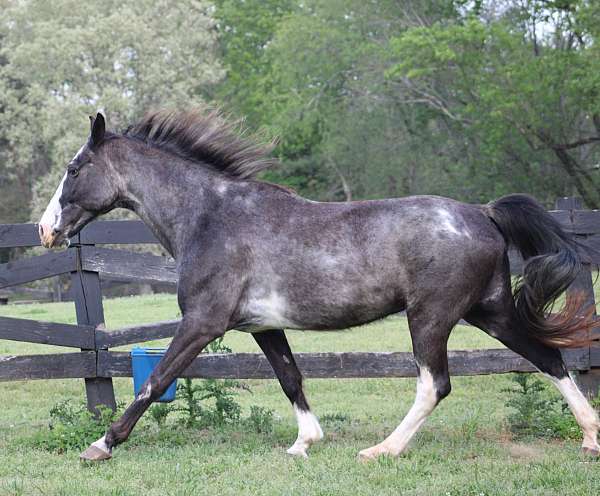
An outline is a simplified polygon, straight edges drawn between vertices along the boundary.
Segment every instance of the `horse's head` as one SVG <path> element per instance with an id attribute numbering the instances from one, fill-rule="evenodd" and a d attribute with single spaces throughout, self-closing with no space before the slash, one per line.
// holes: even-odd
<path id="1" fill-rule="evenodd" d="M 107 139 L 105 135 L 105 121 L 103 115 L 98 113 L 95 118 L 90 116 L 91 126 L 91 132 L 87 141 L 67 166 L 67 169 L 54 195 L 50 201 L 39 223 L 39 234 L 42 245 L 48 248 L 58 245 L 79 232 L 85 225 L 98 216 L 113 209 L 118 199 L 118 189 L 113 169 L 108 158 L 106 149 L 103 145 Z"/>

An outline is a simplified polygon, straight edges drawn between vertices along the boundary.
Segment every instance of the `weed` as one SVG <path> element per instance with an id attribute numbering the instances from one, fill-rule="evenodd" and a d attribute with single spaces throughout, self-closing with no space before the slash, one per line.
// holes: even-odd
<path id="1" fill-rule="evenodd" d="M 339 413 L 331 413 L 320 416 L 320 421 L 325 424 L 329 424 L 344 423 L 348 422 L 351 420 L 349 416 L 345 414 Z"/>
<path id="2" fill-rule="evenodd" d="M 151 417 L 160 428 L 166 423 L 167 416 L 172 412 L 178 412 L 184 414 L 179 419 L 180 423 L 187 427 L 204 428 L 212 426 L 221 426 L 228 423 L 234 423 L 239 420 L 241 409 L 239 405 L 235 400 L 236 389 L 246 387 L 237 381 L 228 380 L 205 379 L 194 381 L 188 378 L 178 383 L 175 402 L 171 404 L 165 404 L 155 405 L 150 409 Z M 204 353 L 231 353 L 231 349 L 223 344 L 223 337 L 210 343 Z"/>
<path id="3" fill-rule="evenodd" d="M 514 410 L 507 418 L 509 428 L 517 437 L 546 437 L 566 439 L 572 439 L 581 437 L 580 429 L 564 400 L 539 379 L 531 374 L 515 374 L 511 379 L 517 386 L 506 388 L 502 391 L 511 394 L 505 404 Z"/>
<path id="4" fill-rule="evenodd" d="M 84 403 L 76 405 L 67 400 L 56 404 L 50 411 L 50 421 L 47 430 L 43 429 L 37 432 L 30 442 L 36 447 L 59 453 L 72 449 L 81 450 L 101 437 L 109 426 L 119 416 L 108 407 L 102 405 L 98 407 L 99 415 L 96 417 L 88 411 Z"/>
<path id="5" fill-rule="evenodd" d="M 221 426 L 227 423 L 239 421 L 241 408 L 234 398 L 235 393 L 234 389 L 239 388 L 240 384 L 236 381 L 228 380 L 202 379 L 194 384 L 191 379 L 185 379 L 177 386 L 176 402 L 170 407 L 170 411 L 183 413 L 184 417 L 180 420 L 186 427 L 198 427 L 203 428 L 211 426 Z"/>
<path id="6" fill-rule="evenodd" d="M 253 404 L 250 408 L 250 413 L 245 422 L 255 433 L 265 433 L 269 434 L 273 432 L 274 424 L 273 411 Z"/>
<path id="7" fill-rule="evenodd" d="M 150 418 L 155 421 L 158 426 L 161 427 L 166 423 L 167 416 L 171 411 L 170 405 L 163 403 L 158 403 L 151 406 L 149 410 Z"/>
<path id="8" fill-rule="evenodd" d="M 460 430 L 461 434 L 463 440 L 474 440 L 479 428 L 479 412 L 477 411 L 469 414 L 464 420 L 460 426 Z"/>

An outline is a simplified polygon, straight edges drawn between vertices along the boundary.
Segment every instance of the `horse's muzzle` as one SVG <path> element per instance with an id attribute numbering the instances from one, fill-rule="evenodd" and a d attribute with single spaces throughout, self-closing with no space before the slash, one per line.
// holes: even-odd
<path id="1" fill-rule="evenodd" d="M 46 224 L 39 224 L 38 231 L 41 243 L 43 247 L 47 248 L 51 248 L 55 246 L 60 242 L 62 233 L 51 226 Z"/>

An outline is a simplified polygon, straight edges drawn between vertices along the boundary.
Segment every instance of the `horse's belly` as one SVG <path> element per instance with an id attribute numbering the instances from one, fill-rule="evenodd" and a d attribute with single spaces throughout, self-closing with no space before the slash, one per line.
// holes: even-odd
<path id="1" fill-rule="evenodd" d="M 242 306 L 241 316 L 240 320 L 236 325 L 237 330 L 249 332 L 255 332 L 268 329 L 291 328 L 297 328 L 297 323 L 292 320 L 289 315 L 291 309 L 289 304 L 285 298 L 274 290 L 264 295 L 249 297 Z"/>
<path id="2" fill-rule="evenodd" d="M 283 328 L 304 330 L 309 329 L 318 330 L 341 329 L 366 323 L 382 318 L 390 314 L 402 311 L 405 307 L 404 301 L 396 296 L 384 295 L 372 295 L 368 298 L 355 300 L 312 295 L 292 300 L 283 295 L 276 292 L 271 292 L 260 297 L 249 298 L 243 306 L 240 319 L 235 328 L 242 331 L 251 332 L 257 332 L 262 330 Z"/>

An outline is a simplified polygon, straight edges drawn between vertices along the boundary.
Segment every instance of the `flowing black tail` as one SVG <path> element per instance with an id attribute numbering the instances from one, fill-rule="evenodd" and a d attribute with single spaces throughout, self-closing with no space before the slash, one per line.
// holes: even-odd
<path id="1" fill-rule="evenodd" d="M 595 341 L 589 331 L 594 327 L 593 308 L 586 308 L 584 294 L 568 295 L 563 309 L 557 314 L 548 317 L 548 312 L 555 301 L 575 279 L 582 267 L 575 240 L 560 225 L 537 201 L 526 195 L 515 194 L 506 196 L 488 204 L 488 214 L 496 224 L 508 243 L 516 248 L 521 254 L 525 262 L 521 279 L 514 288 L 514 297 L 517 316 L 523 328 L 538 340 L 549 346 L 556 347 L 576 347 L 590 345 Z"/>

